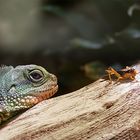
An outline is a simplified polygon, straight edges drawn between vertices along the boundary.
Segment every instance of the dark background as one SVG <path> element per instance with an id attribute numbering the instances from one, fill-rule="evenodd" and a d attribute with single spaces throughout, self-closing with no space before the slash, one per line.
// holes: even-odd
<path id="1" fill-rule="evenodd" d="M 25 1 L 14 0 L 10 1 L 2 0 L 0 2 L 0 64 L 17 66 L 15 65 L 32 64 L 37 64 L 43 66 L 50 72 L 56 74 L 59 80 L 59 90 L 58 95 L 70 92 L 80 88 L 94 81 L 105 74 L 105 69 L 110 66 L 115 68 L 119 68 L 139 62 L 140 56 L 140 2 L 137 0 L 23 0 Z"/>

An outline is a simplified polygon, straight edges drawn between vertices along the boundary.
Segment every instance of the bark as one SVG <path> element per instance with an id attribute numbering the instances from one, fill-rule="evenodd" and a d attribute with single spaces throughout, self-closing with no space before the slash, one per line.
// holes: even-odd
<path id="1" fill-rule="evenodd" d="M 88 139 L 95 140 L 140 140 L 140 83 L 139 79 L 140 75 L 138 73 L 134 81 L 129 80 L 125 80 L 118 82 L 113 81 L 111 84 L 108 79 L 101 79 L 77 91 L 61 96 L 44 101 L 25 112 L 12 121 L 5 125 L 0 131 L 0 138 L 4 140 L 10 140 L 8 139 L 17 140 L 31 139 L 36 140 L 40 139 L 43 140 L 84 140 Z"/>

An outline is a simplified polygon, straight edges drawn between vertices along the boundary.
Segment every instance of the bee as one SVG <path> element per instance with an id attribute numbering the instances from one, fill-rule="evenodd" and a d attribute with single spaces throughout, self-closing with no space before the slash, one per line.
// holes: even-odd
<path id="1" fill-rule="evenodd" d="M 111 67 L 110 67 L 105 71 L 108 73 L 109 79 L 111 82 L 112 80 L 111 76 L 113 75 L 117 77 L 117 81 L 124 80 L 128 79 L 133 80 L 135 79 L 136 74 L 138 74 L 138 70 L 137 72 L 134 68 L 126 66 L 126 68 L 122 69 L 119 71 L 117 71 Z"/>

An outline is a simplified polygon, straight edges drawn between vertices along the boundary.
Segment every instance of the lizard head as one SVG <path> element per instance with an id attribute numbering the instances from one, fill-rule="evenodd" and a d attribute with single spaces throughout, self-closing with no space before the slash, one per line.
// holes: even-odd
<path id="1" fill-rule="evenodd" d="M 55 75 L 51 74 L 44 69 L 43 67 L 35 65 L 27 65 L 23 66 L 18 66 L 14 68 L 12 66 L 2 77 L 2 85 L 1 85 L 4 89 L 2 96 L 0 100 L 1 100 L 5 101 L 2 103 L 4 104 L 8 107 L 7 110 L 20 110 L 25 109 L 31 107 L 40 102 L 50 97 L 56 93 L 58 88 L 57 81 L 57 79 Z"/>

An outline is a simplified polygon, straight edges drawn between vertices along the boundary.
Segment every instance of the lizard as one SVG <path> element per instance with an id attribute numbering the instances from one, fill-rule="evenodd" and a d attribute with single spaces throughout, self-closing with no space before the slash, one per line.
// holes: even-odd
<path id="1" fill-rule="evenodd" d="M 32 64 L 30 65 L 20 65 L 15 67 L 11 66 L 4 66 L 0 68 L 0 124 L 14 116 L 19 113 L 32 107 L 38 103 L 49 98 L 54 95 L 57 91 L 58 90 L 57 77 L 54 75 L 48 72 L 46 69 L 42 67 L 37 65 Z"/>

